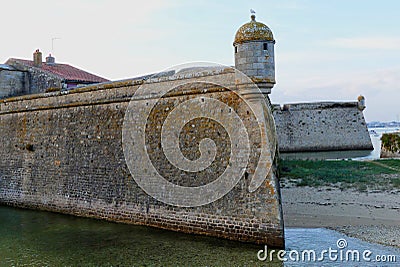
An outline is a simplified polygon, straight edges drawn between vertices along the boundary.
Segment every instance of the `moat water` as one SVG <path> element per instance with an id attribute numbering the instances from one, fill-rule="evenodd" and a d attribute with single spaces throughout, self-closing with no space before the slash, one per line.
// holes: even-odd
<path id="1" fill-rule="evenodd" d="M 261 258 L 265 255 L 265 246 L 248 244 L 207 237 L 183 234 L 146 227 L 112 223 L 98 220 L 81 218 L 47 212 L 36 211 L 0 206 L 0 266 L 314 266 L 400 266 L 400 249 L 393 248 L 364 242 L 327 229 L 286 229 L 286 262 L 280 261 L 274 253 L 272 262 L 259 260 L 257 256 L 258 251 Z M 324 261 L 310 262 L 294 261 L 296 253 L 289 258 L 289 251 L 315 250 L 319 258 L 321 250 L 338 249 L 337 244 L 338 239 L 345 239 L 347 243 L 346 249 L 370 250 L 375 255 L 395 255 L 398 263 L 355 262 L 331 261 L 326 254 Z M 273 248 L 268 248 L 269 253 Z"/>

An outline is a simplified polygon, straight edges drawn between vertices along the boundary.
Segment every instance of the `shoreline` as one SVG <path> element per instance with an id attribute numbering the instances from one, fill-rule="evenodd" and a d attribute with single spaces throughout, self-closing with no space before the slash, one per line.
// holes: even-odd
<path id="1" fill-rule="evenodd" d="M 361 192 L 351 189 L 342 190 L 332 186 L 314 187 L 300 187 L 283 181 L 281 191 L 285 227 L 294 228 L 325 228 L 337 231 L 342 233 L 365 241 L 389 246 L 400 247 L 400 190 L 386 191 L 371 191 Z"/>

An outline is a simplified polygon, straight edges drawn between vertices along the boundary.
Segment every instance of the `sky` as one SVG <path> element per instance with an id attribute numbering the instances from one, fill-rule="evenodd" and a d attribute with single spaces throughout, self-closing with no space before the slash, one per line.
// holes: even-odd
<path id="1" fill-rule="evenodd" d="M 39 48 L 46 57 L 51 52 L 59 63 L 67 63 L 112 80 L 118 80 L 161 71 L 179 64 L 200 61 L 214 62 L 226 65 L 234 65 L 233 41 L 237 28 L 250 20 L 250 9 L 256 10 L 256 19 L 270 26 L 276 40 L 275 51 L 277 83 L 272 92 L 271 99 L 273 103 L 287 103 L 325 101 L 355 101 L 360 93 L 366 97 L 367 108 L 364 112 L 367 121 L 387 121 L 400 120 L 400 14 L 400 1 L 394 0 L 249 0 L 245 1 L 225 0 L 219 1 L 203 0 L 191 1 L 167 0 L 126 1 L 112 0 L 71 0 L 67 1 L 47 0 L 23 1 L 25 0 L 7 1 L 0 11 L 2 23 L 0 49 L 0 64 L 12 57 L 30 59 L 34 51 Z"/>

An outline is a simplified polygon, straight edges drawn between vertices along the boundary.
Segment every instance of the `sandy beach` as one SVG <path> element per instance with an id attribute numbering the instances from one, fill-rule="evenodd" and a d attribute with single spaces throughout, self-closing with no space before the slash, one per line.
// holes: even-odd
<path id="1" fill-rule="evenodd" d="M 382 191 L 373 191 L 361 192 L 351 189 L 342 190 L 338 188 L 329 186 L 319 187 L 300 187 L 287 182 L 283 178 L 281 186 L 285 227 L 321 227 L 333 229 L 341 232 L 347 235 L 371 242 L 400 247 L 400 190 Z"/>

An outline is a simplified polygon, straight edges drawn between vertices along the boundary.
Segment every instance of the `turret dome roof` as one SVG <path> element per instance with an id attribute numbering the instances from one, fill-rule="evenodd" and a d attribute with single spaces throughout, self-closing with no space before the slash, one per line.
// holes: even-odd
<path id="1" fill-rule="evenodd" d="M 268 26 L 263 23 L 255 21 L 255 15 L 251 15 L 251 21 L 241 26 L 236 33 L 234 43 L 235 44 L 243 43 L 249 41 L 254 41 L 261 40 L 259 41 L 267 40 L 272 41 L 274 40 L 272 32 Z"/>

